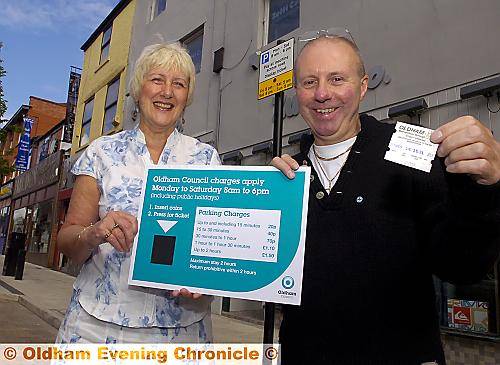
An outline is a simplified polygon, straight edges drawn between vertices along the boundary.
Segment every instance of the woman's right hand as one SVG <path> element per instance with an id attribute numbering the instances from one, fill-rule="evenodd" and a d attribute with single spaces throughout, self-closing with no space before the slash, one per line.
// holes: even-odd
<path id="1" fill-rule="evenodd" d="M 135 236 L 138 231 L 138 223 L 136 217 L 121 211 L 110 211 L 106 216 L 84 232 L 82 239 L 86 241 L 90 246 L 94 248 L 105 242 L 109 242 L 118 252 L 128 252 L 132 246 Z"/>
<path id="2" fill-rule="evenodd" d="M 296 176 L 294 171 L 298 169 L 299 165 L 296 160 L 294 160 L 289 154 L 285 154 L 280 157 L 274 157 L 271 162 L 271 165 L 277 168 L 278 169 L 285 175 L 290 179 L 292 179 Z"/>

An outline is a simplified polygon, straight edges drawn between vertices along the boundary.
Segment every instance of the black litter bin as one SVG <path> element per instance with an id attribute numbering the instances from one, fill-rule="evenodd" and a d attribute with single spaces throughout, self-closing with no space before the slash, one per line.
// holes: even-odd
<path id="1" fill-rule="evenodd" d="M 22 280 L 24 269 L 26 254 L 27 251 L 23 248 L 19 251 L 18 256 L 16 260 L 15 276 L 15 280 Z"/>
<path id="2" fill-rule="evenodd" d="M 6 276 L 15 276 L 17 263 L 20 251 L 24 249 L 26 237 L 25 233 L 12 232 L 7 243 L 7 247 L 5 252 L 5 256 L 3 270 L 2 274 Z"/>

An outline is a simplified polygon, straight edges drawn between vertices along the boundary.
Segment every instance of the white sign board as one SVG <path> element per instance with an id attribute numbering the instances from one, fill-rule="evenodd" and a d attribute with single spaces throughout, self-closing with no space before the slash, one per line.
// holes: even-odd
<path id="1" fill-rule="evenodd" d="M 293 38 L 268 50 L 261 53 L 260 57 L 258 99 L 261 99 L 292 87 L 293 85 L 293 64 L 294 58 L 293 54 L 294 46 L 294 38 Z"/>

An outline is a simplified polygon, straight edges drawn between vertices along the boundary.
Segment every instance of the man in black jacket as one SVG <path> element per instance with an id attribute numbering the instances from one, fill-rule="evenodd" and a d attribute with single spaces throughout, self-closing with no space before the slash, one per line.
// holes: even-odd
<path id="1" fill-rule="evenodd" d="M 367 89 L 368 80 L 357 47 L 346 38 L 326 36 L 315 39 L 306 44 L 296 62 L 296 89 L 301 115 L 311 128 L 312 136 L 302 139 L 300 153 L 292 158 L 287 155 L 274 159 L 272 163 L 292 179 L 300 163 L 312 166 L 302 297 L 301 306 L 285 306 L 280 335 L 283 364 L 329 364 L 384 365 L 399 364 L 445 363 L 440 337 L 432 275 L 451 282 L 460 283 L 480 280 L 492 266 L 499 253 L 500 221 L 500 145 L 480 122 L 471 117 L 461 117 L 438 128 L 430 137 L 432 142 L 440 145 L 429 173 L 384 160 L 395 126 L 380 123 L 372 117 L 359 114 L 359 105 Z"/>

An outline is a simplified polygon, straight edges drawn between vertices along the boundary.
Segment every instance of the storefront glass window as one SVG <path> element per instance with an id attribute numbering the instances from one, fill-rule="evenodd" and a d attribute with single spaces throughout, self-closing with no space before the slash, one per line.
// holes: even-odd
<path id="1" fill-rule="evenodd" d="M 51 231 L 52 205 L 52 201 L 48 201 L 33 205 L 33 218 L 31 234 L 31 242 L 29 248 L 29 252 L 36 253 L 47 253 L 50 241 Z"/>
<path id="2" fill-rule="evenodd" d="M 493 336 L 500 336 L 500 330 L 498 327 L 498 318 L 500 310 L 500 305 L 498 296 L 499 290 L 497 277 L 500 267 L 498 262 L 496 268 L 492 268 L 488 274 L 483 280 L 476 284 L 468 285 L 455 285 L 437 280 L 435 283 L 439 309 L 441 326 L 454 330 L 471 333 Z"/>
<path id="3" fill-rule="evenodd" d="M 12 232 L 22 233 L 26 233 L 26 208 L 22 208 L 15 210 L 13 214 L 13 225 Z"/>
<path id="4" fill-rule="evenodd" d="M 4 249 L 7 237 L 7 233 L 9 224 L 10 210 L 10 206 L 5 206 L 7 207 L 2 208 L 0 212 L 0 254 L 4 254 Z"/>

